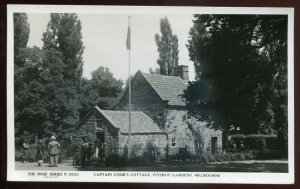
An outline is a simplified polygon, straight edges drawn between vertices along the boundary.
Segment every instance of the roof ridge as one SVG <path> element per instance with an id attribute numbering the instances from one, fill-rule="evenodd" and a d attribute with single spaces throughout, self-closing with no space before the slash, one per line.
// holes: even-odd
<path id="1" fill-rule="evenodd" d="M 102 110 L 101 108 L 102 111 L 106 111 L 117 112 L 117 113 L 120 112 L 129 112 L 129 111 L 115 110 Z M 140 111 L 131 111 L 131 113 L 134 112 L 142 112 Z"/>
<path id="2" fill-rule="evenodd" d="M 140 71 L 144 74 L 149 75 L 153 75 L 161 77 L 167 77 L 180 78 L 181 80 L 181 77 L 179 76 L 171 75 L 167 75 L 155 74 L 149 73 L 145 73 L 140 70 L 138 71 Z"/>

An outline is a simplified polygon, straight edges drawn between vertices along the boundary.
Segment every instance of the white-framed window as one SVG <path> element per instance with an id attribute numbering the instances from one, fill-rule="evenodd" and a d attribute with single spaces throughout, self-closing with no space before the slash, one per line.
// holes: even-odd
<path id="1" fill-rule="evenodd" d="M 163 108 L 159 108 L 158 113 L 159 116 L 163 116 L 164 114 L 164 109 Z"/>
<path id="2" fill-rule="evenodd" d="M 187 119 L 191 119 L 191 114 L 189 112 L 187 115 Z"/>
<path id="3" fill-rule="evenodd" d="M 102 128 L 102 120 L 101 119 L 97 119 L 96 122 L 96 128 Z"/>
<path id="4" fill-rule="evenodd" d="M 172 138 L 171 141 L 171 146 L 174 147 L 176 146 L 176 138 Z"/>

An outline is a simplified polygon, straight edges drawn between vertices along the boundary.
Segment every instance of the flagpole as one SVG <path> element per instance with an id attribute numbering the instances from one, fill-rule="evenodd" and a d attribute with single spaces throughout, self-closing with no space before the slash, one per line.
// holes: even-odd
<path id="1" fill-rule="evenodd" d="M 131 23 L 130 16 L 128 16 L 128 25 L 130 34 L 129 35 L 129 41 L 128 58 L 129 65 L 128 67 L 129 75 L 128 86 L 129 94 L 128 92 L 129 96 L 129 118 L 128 139 L 127 144 L 128 142 L 128 158 L 130 158 L 131 148 L 131 76 L 130 63 L 130 59 L 131 43 L 130 45 L 131 41 Z"/>

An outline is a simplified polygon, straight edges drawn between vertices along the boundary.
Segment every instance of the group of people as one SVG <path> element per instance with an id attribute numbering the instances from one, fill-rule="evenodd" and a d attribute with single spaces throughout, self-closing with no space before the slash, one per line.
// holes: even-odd
<path id="1" fill-rule="evenodd" d="M 50 167 L 57 167 L 58 165 L 58 155 L 60 151 L 60 144 L 56 141 L 56 137 L 55 136 L 51 136 L 50 141 L 48 144 L 48 151 L 50 162 Z M 42 166 L 43 160 L 44 151 L 43 142 L 42 140 L 39 140 L 36 149 L 37 154 L 36 159 L 37 157 L 38 166 Z M 23 156 L 22 161 L 23 163 L 27 161 L 28 161 L 29 146 L 25 140 L 22 145 L 23 149 Z"/>
<path id="2" fill-rule="evenodd" d="M 95 157 L 101 157 L 103 156 L 102 152 L 103 144 L 97 139 L 94 144 L 93 144 L 89 142 L 88 141 L 87 137 L 83 137 L 83 142 L 81 143 L 81 147 L 80 158 L 81 168 L 84 168 L 92 164 L 92 158 L 95 154 Z M 58 157 L 61 150 L 60 142 L 56 141 L 56 136 L 51 136 L 50 140 L 47 146 L 47 150 L 49 157 L 50 168 L 51 167 L 57 167 L 58 165 Z M 38 166 L 42 166 L 43 161 L 43 157 L 47 154 L 44 153 L 45 149 L 43 142 L 43 140 L 38 140 L 38 143 L 36 147 L 36 157 L 38 165 Z M 22 142 L 23 152 L 22 162 L 24 162 L 28 161 L 29 157 L 29 146 L 25 140 Z"/>

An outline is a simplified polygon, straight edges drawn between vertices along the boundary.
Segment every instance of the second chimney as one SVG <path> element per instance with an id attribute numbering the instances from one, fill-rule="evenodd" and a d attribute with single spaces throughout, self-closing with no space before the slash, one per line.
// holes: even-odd
<path id="1" fill-rule="evenodd" d="M 175 71 L 174 75 L 176 76 L 180 76 L 181 78 L 184 82 L 188 82 L 189 80 L 189 73 L 188 66 L 186 65 L 180 65 L 176 67 L 175 66 L 174 73 Z"/>

